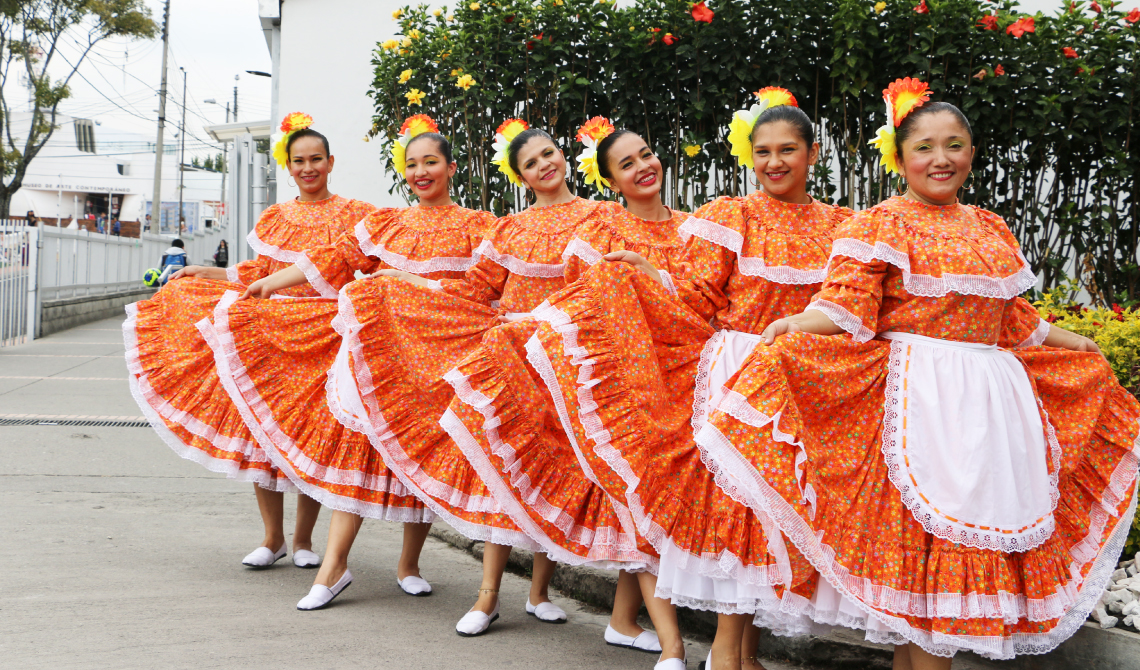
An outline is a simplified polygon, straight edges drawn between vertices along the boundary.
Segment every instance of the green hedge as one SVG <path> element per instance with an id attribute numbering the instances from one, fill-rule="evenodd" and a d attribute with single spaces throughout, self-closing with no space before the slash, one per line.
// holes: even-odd
<path id="1" fill-rule="evenodd" d="M 718 195 L 742 192 L 745 177 L 727 154 L 726 127 L 733 112 L 749 103 L 750 92 L 771 84 L 789 88 L 816 123 L 825 157 L 811 187 L 817 197 L 857 208 L 869 207 L 893 192 L 867 142 L 885 119 L 880 91 L 893 79 L 908 75 L 930 81 L 935 98 L 959 104 L 974 124 L 979 148 L 972 185 L 962 198 L 1001 213 L 1024 244 L 1027 257 L 1050 288 L 1064 280 L 1067 261 L 1100 303 L 1132 304 L 1140 295 L 1136 260 L 1140 187 L 1136 179 L 1138 163 L 1137 37 L 1140 11 L 1113 3 L 1064 3 L 1056 16 L 1019 14 L 1013 1 L 983 2 L 976 0 L 798 0 L 711 0 L 712 22 L 698 22 L 686 0 L 640 0 L 628 8 L 590 0 L 500 0 L 431 10 L 427 5 L 400 10 L 400 38 L 378 46 L 374 55 L 374 124 L 368 136 L 390 142 L 407 114 L 431 114 L 456 144 L 460 159 L 459 201 L 500 213 L 518 208 L 522 193 L 510 188 L 489 163 L 490 140 L 501 120 L 514 115 L 549 130 L 570 149 L 575 128 L 587 118 L 601 114 L 646 136 L 668 168 L 666 203 L 689 210 Z M 1034 30 L 1017 36 L 1010 29 L 1032 17 Z M 420 105 L 410 105 L 405 95 L 414 88 L 425 94 Z M 456 85 L 462 73 L 475 83 L 466 90 Z M 703 151 L 690 158 L 683 149 L 698 144 Z"/>

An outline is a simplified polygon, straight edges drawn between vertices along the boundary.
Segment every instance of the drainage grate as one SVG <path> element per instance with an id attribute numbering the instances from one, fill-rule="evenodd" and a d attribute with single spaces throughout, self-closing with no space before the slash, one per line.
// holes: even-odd
<path id="1" fill-rule="evenodd" d="M 120 427 L 143 428 L 150 425 L 145 419 L 133 420 L 109 420 L 87 419 L 35 419 L 6 419 L 0 418 L 0 427 L 7 426 L 60 426 L 83 427 Z"/>

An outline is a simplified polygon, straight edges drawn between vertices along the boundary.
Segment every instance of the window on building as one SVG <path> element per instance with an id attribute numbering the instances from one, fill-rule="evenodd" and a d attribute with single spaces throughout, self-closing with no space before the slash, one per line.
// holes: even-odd
<path id="1" fill-rule="evenodd" d="M 92 120 L 76 119 L 73 124 L 74 125 L 76 140 L 76 146 L 79 151 L 87 153 L 96 153 L 96 148 L 94 126 Z"/>

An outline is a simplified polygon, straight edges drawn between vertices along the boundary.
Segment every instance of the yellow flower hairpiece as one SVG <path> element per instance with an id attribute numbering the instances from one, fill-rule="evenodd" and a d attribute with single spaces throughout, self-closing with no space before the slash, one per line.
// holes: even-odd
<path id="1" fill-rule="evenodd" d="M 510 167 L 508 155 L 508 151 L 511 141 L 521 133 L 529 128 L 528 122 L 515 118 L 504 121 L 497 129 L 493 143 L 494 154 L 491 162 L 496 165 L 501 173 L 506 176 L 510 183 L 517 187 L 523 186 L 521 179 L 517 173 Z"/>
<path id="2" fill-rule="evenodd" d="M 601 175 L 597 159 L 597 148 L 599 143 L 615 131 L 614 125 L 604 117 L 598 116 L 590 119 L 579 128 L 576 138 L 586 148 L 577 158 L 578 164 L 577 171 L 584 174 L 586 183 L 595 185 L 600 192 L 604 193 L 606 188 L 610 188 L 610 182 Z"/>
<path id="3" fill-rule="evenodd" d="M 896 138 L 896 130 L 908 114 L 929 100 L 930 93 L 928 84 L 917 79 L 909 78 L 901 78 L 892 83 L 882 92 L 886 105 L 887 123 L 876 131 L 876 137 L 869 143 L 880 151 L 880 165 L 884 167 L 888 173 L 900 173 L 899 167 Z"/>
<path id="4" fill-rule="evenodd" d="M 730 154 L 736 156 L 741 167 L 752 167 L 752 133 L 756 123 L 763 112 L 771 108 L 786 105 L 798 107 L 798 103 L 794 97 L 788 90 L 778 87 L 767 87 L 755 92 L 758 101 L 748 109 L 737 111 L 730 122 L 728 140 L 730 144 Z"/>
<path id="5" fill-rule="evenodd" d="M 287 148 L 290 137 L 297 131 L 311 127 L 314 119 L 309 115 L 298 111 L 287 115 L 283 120 L 279 128 L 279 132 L 274 134 L 272 138 L 273 146 L 272 156 L 282 169 L 288 169 L 289 158 Z"/>
<path id="6" fill-rule="evenodd" d="M 392 148 L 391 153 L 394 169 L 403 177 L 406 170 L 406 148 L 413 138 L 427 132 L 439 133 L 439 129 L 435 121 L 425 114 L 417 114 L 406 119 L 400 129 Z"/>

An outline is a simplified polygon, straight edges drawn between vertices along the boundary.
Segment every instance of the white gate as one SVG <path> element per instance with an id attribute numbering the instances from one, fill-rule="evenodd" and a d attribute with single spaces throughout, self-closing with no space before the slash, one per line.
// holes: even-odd
<path id="1" fill-rule="evenodd" d="M 39 237 L 37 228 L 27 226 L 22 220 L 0 220 L 0 347 L 27 343 L 34 338 L 36 313 L 36 303 L 35 298 L 38 256 L 37 247 Z"/>

